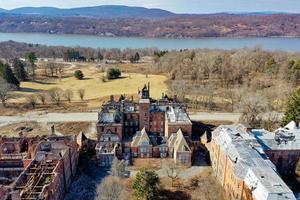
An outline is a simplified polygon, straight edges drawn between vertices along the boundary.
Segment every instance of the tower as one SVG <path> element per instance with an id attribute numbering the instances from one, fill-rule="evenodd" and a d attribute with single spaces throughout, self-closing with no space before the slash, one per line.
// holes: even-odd
<path id="1" fill-rule="evenodd" d="M 148 82 L 148 86 L 145 84 L 141 91 L 139 89 L 139 93 L 140 99 L 149 99 L 150 97 L 150 82 Z"/>

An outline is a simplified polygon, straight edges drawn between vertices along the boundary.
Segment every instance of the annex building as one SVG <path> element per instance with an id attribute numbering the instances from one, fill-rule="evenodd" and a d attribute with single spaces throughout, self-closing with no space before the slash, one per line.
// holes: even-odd
<path id="1" fill-rule="evenodd" d="M 223 187 L 225 192 L 229 199 L 238 200 L 295 200 L 296 198 L 291 190 L 282 179 L 281 176 L 291 175 L 295 175 L 297 163 L 299 162 L 300 152 L 300 128 L 299 130 L 294 122 L 292 122 L 285 127 L 279 129 L 272 133 L 265 130 L 251 130 L 240 124 L 219 126 L 212 134 L 212 141 L 206 144 L 209 151 L 213 169 L 217 179 Z"/>
<path id="2" fill-rule="evenodd" d="M 97 149 L 100 166 L 110 166 L 114 156 L 125 158 L 125 160 L 130 160 L 134 158 L 161 158 L 172 157 L 178 163 L 187 165 L 191 165 L 192 153 L 192 144 L 191 140 L 192 130 L 192 123 L 187 113 L 187 109 L 186 105 L 178 101 L 177 97 L 170 98 L 166 95 L 162 94 L 161 99 L 155 100 L 150 97 L 150 83 L 138 91 L 139 98 L 137 102 L 132 99 L 127 99 L 123 95 L 116 101 L 112 95 L 108 102 L 103 105 L 98 116 L 97 130 L 98 140 Z"/>
<path id="3" fill-rule="evenodd" d="M 48 200 L 59 200 L 63 199 L 71 184 L 72 180 L 76 173 L 78 163 L 79 151 L 79 146 L 76 141 L 76 137 L 74 136 L 66 137 L 68 136 L 50 136 L 48 137 L 39 137 L 27 138 L 29 137 L 12 138 L 0 137 L 0 200 L 35 200 L 39 199 Z"/>

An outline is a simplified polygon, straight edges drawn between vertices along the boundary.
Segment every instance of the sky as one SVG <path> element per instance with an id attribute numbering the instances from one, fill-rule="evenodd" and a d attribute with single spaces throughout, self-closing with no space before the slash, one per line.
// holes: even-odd
<path id="1" fill-rule="evenodd" d="M 117 5 L 138 6 L 150 8 L 159 8 L 178 13 L 194 13 L 198 14 L 203 13 L 231 12 L 247 12 L 270 11 L 289 12 L 296 13 L 300 13 L 300 0 L 0 0 L 0 8 L 10 9 L 19 7 L 32 6 L 36 7 L 43 6 L 47 6 L 63 8 L 82 7 L 88 6 L 111 5 Z"/>

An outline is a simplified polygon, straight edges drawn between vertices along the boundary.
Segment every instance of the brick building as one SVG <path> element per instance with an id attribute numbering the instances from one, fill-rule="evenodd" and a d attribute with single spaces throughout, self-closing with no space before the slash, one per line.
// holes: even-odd
<path id="1" fill-rule="evenodd" d="M 282 128 L 277 129 L 275 132 L 271 132 L 264 130 L 253 130 L 252 133 L 260 144 L 262 145 L 263 149 L 266 153 L 271 161 L 275 164 L 278 171 L 281 175 L 286 176 L 294 176 L 296 171 L 297 165 L 299 161 L 300 155 L 300 130 L 294 121 L 289 123 L 289 124 Z"/>
<path id="2" fill-rule="evenodd" d="M 177 132 L 172 134 L 169 138 L 168 143 L 169 151 L 169 155 L 173 158 L 174 158 L 175 163 L 179 164 L 186 165 L 190 166 L 191 164 L 192 154 L 192 150 L 190 146 L 187 141 L 188 139 L 189 141 L 189 136 L 184 137 L 183 133 L 181 129 L 180 128 Z"/>
<path id="3" fill-rule="evenodd" d="M 133 99 L 134 98 L 128 99 L 123 94 L 116 102 L 113 96 L 111 96 L 110 100 L 102 106 L 98 116 L 97 131 L 98 137 L 98 154 L 100 158 L 103 152 L 99 152 L 105 144 L 99 140 L 107 133 L 118 136 L 121 148 L 120 152 L 122 152 L 125 158 L 125 154 L 134 157 L 166 157 L 164 152 L 168 152 L 167 140 L 174 133 L 176 133 L 181 128 L 182 134 L 190 138 L 192 134 L 192 123 L 188 116 L 185 104 L 178 102 L 176 96 L 172 99 L 163 94 L 161 99 L 157 100 L 150 98 L 150 83 L 138 91 L 139 99 L 136 103 Z M 148 150 L 143 153 L 141 151 L 146 149 L 141 146 L 139 141 L 141 137 L 144 139 L 149 139 L 147 146 L 148 146 Z M 115 155 L 112 152 L 111 157 Z M 145 140 L 143 144 L 147 144 Z"/>
<path id="4" fill-rule="evenodd" d="M 227 125 L 225 126 L 219 126 L 212 134 L 212 139 L 207 147 L 209 148 L 212 167 L 217 179 L 223 187 L 228 199 L 241 200 L 270 200 L 285 199 L 294 200 L 296 199 L 292 192 L 277 173 L 276 166 L 269 159 L 262 146 L 257 141 L 251 132 L 246 132 L 242 125 Z"/>
<path id="5" fill-rule="evenodd" d="M 50 137 L 18 138 L 0 138 L 0 147 L 2 151 L 0 153 L 0 193 L 6 194 L 5 196 L 1 195 L 1 200 L 11 199 L 12 200 L 34 199 L 57 200 L 62 200 L 71 185 L 72 179 L 75 175 L 77 169 L 79 153 L 78 145 L 76 141 L 76 137 L 60 137 L 52 136 Z"/>

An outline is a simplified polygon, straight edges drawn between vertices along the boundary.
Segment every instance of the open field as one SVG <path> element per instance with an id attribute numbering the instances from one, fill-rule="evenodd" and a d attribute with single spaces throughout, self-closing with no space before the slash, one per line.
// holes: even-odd
<path id="1" fill-rule="evenodd" d="M 151 83 L 151 95 L 155 98 L 160 97 L 162 92 L 166 92 L 167 88 L 164 82 L 168 79 L 164 76 L 160 75 L 148 75 L 148 77 L 142 74 L 136 73 L 123 73 L 121 78 L 114 80 L 103 82 L 101 78 L 104 74 L 100 72 L 95 63 L 89 63 L 85 64 L 79 63 L 81 64 L 73 64 L 65 70 L 65 76 L 60 81 L 58 78 L 54 79 L 45 80 L 39 80 L 35 82 L 21 82 L 21 91 L 16 94 L 30 94 L 35 93 L 41 91 L 45 91 L 50 89 L 54 87 L 58 87 L 62 89 L 71 89 L 74 93 L 74 99 L 78 101 L 79 99 L 78 95 L 76 95 L 78 89 L 84 88 L 86 90 L 85 99 L 90 100 L 99 98 L 111 95 L 118 95 L 122 94 L 133 95 L 137 93 L 138 88 L 141 88 L 145 84 L 149 82 Z M 85 76 L 84 80 L 78 80 L 72 76 L 73 72 L 78 69 L 82 70 Z"/>
<path id="2" fill-rule="evenodd" d="M 127 63 L 112 65 L 105 65 L 105 67 L 115 66 L 122 70 L 122 77 L 114 80 L 103 80 L 104 74 L 100 69 L 96 63 L 74 63 L 61 62 L 59 63 L 65 65 L 60 79 L 56 74 L 54 77 L 46 76 L 43 68 L 44 62 L 37 62 L 37 75 L 35 81 L 21 82 L 20 90 L 13 93 L 14 98 L 9 100 L 7 108 L 0 108 L 1 115 L 14 115 L 27 112 L 32 110 L 31 106 L 27 103 L 27 95 L 37 94 L 42 92 L 46 92 L 51 89 L 57 87 L 65 90 L 70 89 L 73 93 L 72 101 L 68 102 L 62 97 L 63 101 L 61 105 L 59 106 L 54 105 L 50 100 L 46 100 L 46 105 L 42 105 L 40 101 L 34 110 L 37 111 L 60 112 L 84 112 L 99 109 L 102 103 L 108 100 L 110 95 L 115 95 L 116 100 L 122 93 L 129 97 L 137 98 L 137 93 L 139 88 L 141 88 L 150 81 L 151 87 L 151 95 L 153 98 L 157 98 L 161 97 L 162 93 L 167 91 L 167 86 L 165 83 L 167 77 L 163 75 L 148 74 L 145 69 L 151 66 L 151 62 L 141 63 L 142 70 L 136 70 L 138 64 L 132 64 Z M 81 70 L 84 75 L 84 80 L 77 80 L 73 75 L 75 70 Z M 84 101 L 81 101 L 77 91 L 80 89 L 85 89 Z"/>

